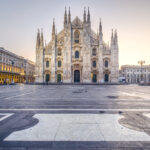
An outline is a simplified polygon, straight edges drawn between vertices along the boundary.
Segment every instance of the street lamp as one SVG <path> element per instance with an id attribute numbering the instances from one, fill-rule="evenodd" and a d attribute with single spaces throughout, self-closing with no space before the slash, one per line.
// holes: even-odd
<path id="1" fill-rule="evenodd" d="M 141 68 L 141 83 L 143 80 L 142 68 L 144 63 L 145 65 L 145 61 L 143 60 L 139 61 L 138 60 L 138 64 L 140 64 Z"/>

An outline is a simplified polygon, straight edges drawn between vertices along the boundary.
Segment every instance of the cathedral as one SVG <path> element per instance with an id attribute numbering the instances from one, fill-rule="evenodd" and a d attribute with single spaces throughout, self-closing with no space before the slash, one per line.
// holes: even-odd
<path id="1" fill-rule="evenodd" d="M 37 34 L 36 49 L 36 82 L 39 83 L 60 83 L 58 82 L 65 83 L 117 83 L 119 74 L 118 53 L 118 39 L 116 30 L 112 30 L 111 39 L 110 44 L 104 42 L 103 37 L 102 24 L 100 19 L 98 34 L 92 30 L 91 25 L 90 12 L 89 7 L 87 11 L 84 8 L 83 16 L 83 20 L 76 16 L 72 21 L 71 16 L 70 7 L 67 14 L 66 8 L 64 14 L 64 19 L 63 28 L 58 34 L 56 31 L 55 22 L 53 19 L 52 33 L 50 42 L 46 44 L 43 39 L 43 33 L 42 29 L 40 33 L 39 29 Z"/>

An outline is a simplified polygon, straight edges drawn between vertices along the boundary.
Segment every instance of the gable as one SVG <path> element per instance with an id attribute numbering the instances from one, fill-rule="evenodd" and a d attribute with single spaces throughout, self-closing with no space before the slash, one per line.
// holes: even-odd
<path id="1" fill-rule="evenodd" d="M 76 15 L 76 17 L 72 22 L 72 27 L 77 28 L 82 28 L 83 23 Z"/>

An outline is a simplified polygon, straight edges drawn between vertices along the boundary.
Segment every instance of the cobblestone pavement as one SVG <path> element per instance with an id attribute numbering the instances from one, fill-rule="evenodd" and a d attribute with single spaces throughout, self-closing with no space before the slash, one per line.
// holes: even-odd
<path id="1" fill-rule="evenodd" d="M 126 85 L 25 85 L 19 84 L 21 85 L 7 86 L 0 86 L 0 150 L 50 150 L 100 150 L 98 149 L 107 150 L 150 150 L 150 86 Z"/>

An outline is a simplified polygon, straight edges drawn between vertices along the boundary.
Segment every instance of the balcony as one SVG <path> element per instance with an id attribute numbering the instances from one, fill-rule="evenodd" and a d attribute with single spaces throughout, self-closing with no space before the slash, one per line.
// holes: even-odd
<path id="1" fill-rule="evenodd" d="M 51 61 L 51 58 L 44 58 L 44 61 Z"/>
<path id="2" fill-rule="evenodd" d="M 98 56 L 96 55 L 92 55 L 91 58 L 91 60 L 98 60 Z"/>
<path id="3" fill-rule="evenodd" d="M 72 63 L 75 64 L 79 64 L 83 62 L 83 57 L 75 58 L 74 56 L 72 59 Z"/>
<path id="4" fill-rule="evenodd" d="M 64 68 L 61 66 L 62 67 L 57 67 L 56 71 L 57 70 L 58 71 L 63 71 Z"/>
<path id="5" fill-rule="evenodd" d="M 63 56 L 61 55 L 57 55 L 56 59 L 59 60 L 63 60 Z"/>
<path id="6" fill-rule="evenodd" d="M 98 70 L 98 69 L 97 65 L 96 67 L 91 66 L 91 70 Z"/>
<path id="7" fill-rule="evenodd" d="M 110 65 L 107 67 L 103 66 L 103 70 L 110 70 L 111 69 Z"/>
<path id="8" fill-rule="evenodd" d="M 79 43 L 75 43 L 75 41 L 72 46 L 74 48 L 78 47 L 81 48 L 82 48 L 80 41 Z"/>

